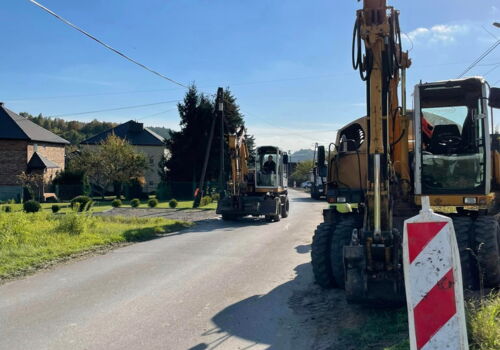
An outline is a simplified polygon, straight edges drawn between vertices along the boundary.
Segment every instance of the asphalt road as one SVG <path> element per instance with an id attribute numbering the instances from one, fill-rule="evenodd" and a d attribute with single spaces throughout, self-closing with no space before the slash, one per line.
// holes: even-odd
<path id="1" fill-rule="evenodd" d="M 249 218 L 239 222 L 228 223 L 218 219 L 209 220 L 192 229 L 162 238 L 117 249 L 106 254 L 58 266 L 50 270 L 0 286 L 0 349 L 189 349 L 193 350 L 214 349 L 313 349 L 325 348 L 320 343 L 321 336 L 331 338 L 330 330 L 331 320 L 319 325 L 313 316 L 322 308 L 329 308 L 324 297 L 312 283 L 309 249 L 313 230 L 321 220 L 321 210 L 326 203 L 309 199 L 307 194 L 291 190 L 291 212 L 289 217 L 274 224 Z"/>

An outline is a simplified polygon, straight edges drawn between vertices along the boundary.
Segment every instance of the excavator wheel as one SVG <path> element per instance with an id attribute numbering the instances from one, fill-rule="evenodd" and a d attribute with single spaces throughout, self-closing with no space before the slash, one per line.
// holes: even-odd
<path id="1" fill-rule="evenodd" d="M 457 216 L 452 218 L 459 251 L 461 264 L 462 278 L 464 288 L 471 290 L 476 288 L 477 282 L 477 270 L 474 266 L 471 250 L 473 220 L 469 217 Z"/>
<path id="2" fill-rule="evenodd" d="M 332 271 L 330 256 L 331 244 L 333 233 L 335 229 L 335 224 L 327 223 L 321 223 L 316 229 L 314 233 L 311 248 L 311 260 L 315 282 L 323 288 L 331 288 L 335 286 L 335 282 Z"/>
<path id="3" fill-rule="evenodd" d="M 286 198 L 284 203 L 281 208 L 281 217 L 283 218 L 287 218 L 289 214 L 289 202 L 288 198 Z"/>
<path id="4" fill-rule="evenodd" d="M 274 215 L 265 215 L 265 221 L 268 222 L 279 222 L 280 220 L 280 215 L 278 214 Z"/>
<path id="5" fill-rule="evenodd" d="M 479 269 L 485 287 L 492 287 L 492 288 L 500 286 L 500 245 L 499 241 L 500 229 L 499 225 L 495 217 L 489 216 L 479 216 L 474 223 L 474 232 L 475 236 L 474 243 L 475 246 L 473 247 Z"/>
<path id="6" fill-rule="evenodd" d="M 347 215 L 338 222 L 332 236 L 331 242 L 330 255 L 331 268 L 334 281 L 334 286 L 343 289 L 345 288 L 344 253 L 343 255 L 344 246 L 349 245 L 351 240 L 352 234 L 354 228 L 359 228 L 360 224 L 357 215 Z"/>

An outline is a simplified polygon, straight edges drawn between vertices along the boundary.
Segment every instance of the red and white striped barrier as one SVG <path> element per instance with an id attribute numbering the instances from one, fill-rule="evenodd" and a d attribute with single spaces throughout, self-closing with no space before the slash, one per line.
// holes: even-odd
<path id="1" fill-rule="evenodd" d="M 466 327 L 461 270 L 459 252 L 451 218 L 436 214 L 430 209 L 428 197 L 422 197 L 422 210 L 419 215 L 405 221 L 403 245 L 405 282 L 407 301 L 410 336 L 410 345 L 412 350 L 441 350 L 445 349 L 454 350 L 469 350 Z"/>

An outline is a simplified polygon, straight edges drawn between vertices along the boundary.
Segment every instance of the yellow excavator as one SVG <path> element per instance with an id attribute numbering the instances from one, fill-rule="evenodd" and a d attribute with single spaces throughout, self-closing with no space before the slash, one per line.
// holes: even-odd
<path id="1" fill-rule="evenodd" d="M 249 168 L 248 164 L 249 158 L 249 151 L 245 139 L 245 130 L 242 126 L 234 135 L 228 135 L 228 143 L 231 167 L 231 176 L 223 196 L 218 202 L 217 213 L 221 215 L 224 220 L 233 220 L 250 215 L 255 217 L 262 216 L 269 222 L 278 221 L 289 216 L 289 203 L 287 186 L 288 154 L 275 146 L 261 146 L 256 149 L 256 155 L 255 168 Z"/>
<path id="2" fill-rule="evenodd" d="M 337 138 L 327 152 L 323 147 L 318 150 L 319 164 L 325 159 L 328 165 L 327 198 L 331 206 L 323 211 L 324 221 L 314 232 L 311 255 L 315 281 L 324 288 L 344 288 L 348 302 L 390 305 L 401 305 L 404 301 L 404 279 L 402 267 L 402 229 L 404 220 L 417 214 L 422 196 L 428 196 L 435 209 L 452 217 L 460 252 L 464 287 L 470 289 L 478 288 L 482 284 L 488 287 L 500 286 L 500 229 L 496 215 L 498 210 L 495 192 L 500 186 L 500 169 L 499 136 L 493 134 L 493 108 L 500 108 L 500 89 L 490 87 L 483 78 L 478 77 L 417 84 L 414 91 L 413 112 L 406 109 L 406 70 L 412 65 L 407 53 L 402 50 L 399 23 L 399 12 L 384 0 L 364 0 L 362 9 L 357 11 L 353 40 L 353 65 L 367 85 L 367 116 L 350 123 L 338 131 Z M 397 95 L 401 85 L 401 98 Z"/>

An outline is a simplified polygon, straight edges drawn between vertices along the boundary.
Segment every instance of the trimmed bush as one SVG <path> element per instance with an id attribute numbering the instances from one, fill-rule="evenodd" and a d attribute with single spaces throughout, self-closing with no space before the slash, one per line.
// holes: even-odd
<path id="1" fill-rule="evenodd" d="M 41 207 L 40 203 L 34 200 L 30 200 L 23 203 L 23 210 L 27 213 L 35 213 L 40 211 Z"/>
<path id="2" fill-rule="evenodd" d="M 3 210 L 7 213 L 13 212 L 12 211 L 12 207 L 9 205 L 5 205 L 3 208 Z"/>
<path id="3" fill-rule="evenodd" d="M 75 211 L 79 212 L 88 211 L 91 207 L 93 203 L 92 199 L 88 196 L 83 195 L 75 197 L 71 201 L 71 208 Z M 78 208 L 77 206 L 78 203 Z"/>
<path id="4" fill-rule="evenodd" d="M 118 208 L 122 206 L 122 201 L 119 199 L 114 199 L 111 203 L 112 207 L 114 208 Z"/>
<path id="5" fill-rule="evenodd" d="M 131 207 L 136 208 L 140 206 L 140 200 L 136 198 L 134 200 L 133 198 L 130 202 Z"/>
<path id="6" fill-rule="evenodd" d="M 59 205 L 55 204 L 53 205 L 52 205 L 51 209 L 53 213 L 55 213 L 59 212 L 60 208 L 61 209 Z"/>
<path id="7" fill-rule="evenodd" d="M 148 201 L 148 206 L 151 208 L 157 207 L 158 203 L 159 203 L 157 199 L 155 198 L 153 198 Z"/>
<path id="8" fill-rule="evenodd" d="M 203 196 L 200 201 L 200 207 L 202 207 L 207 205 L 211 203 L 212 203 L 212 197 L 210 196 Z"/>
<path id="9" fill-rule="evenodd" d="M 177 207 L 178 205 L 178 201 L 175 199 L 171 199 L 169 202 L 169 207 L 172 208 L 172 209 Z"/>

